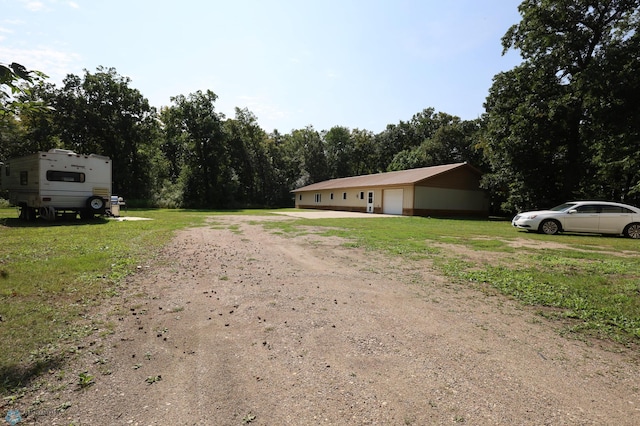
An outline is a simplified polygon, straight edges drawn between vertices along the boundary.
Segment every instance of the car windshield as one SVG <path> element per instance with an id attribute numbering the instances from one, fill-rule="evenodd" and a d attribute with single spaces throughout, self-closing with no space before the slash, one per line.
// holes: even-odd
<path id="1" fill-rule="evenodd" d="M 576 203 L 566 203 L 559 205 L 550 209 L 552 211 L 559 211 L 559 212 L 567 210 L 576 205 L 574 204 Z"/>

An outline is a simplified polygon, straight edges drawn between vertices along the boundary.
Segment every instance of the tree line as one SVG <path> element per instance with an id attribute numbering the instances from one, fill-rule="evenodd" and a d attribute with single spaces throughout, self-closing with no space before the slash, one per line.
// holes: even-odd
<path id="1" fill-rule="evenodd" d="M 466 161 L 483 171 L 483 187 L 489 192 L 495 214 L 549 206 L 573 199 L 602 199 L 640 203 L 640 0 L 525 0 L 519 7 L 522 21 L 509 29 L 502 39 L 503 50 L 518 49 L 523 59 L 520 65 L 495 76 L 485 102 L 485 113 L 476 120 L 463 120 L 456 116 L 426 108 L 378 133 L 338 126 L 322 131 L 310 126 L 285 133 L 263 131 L 251 110 L 236 108 L 233 118 L 216 111 L 217 96 L 211 89 L 173 97 L 169 106 L 157 109 L 114 68 L 98 67 L 95 72 L 67 76 L 59 87 L 49 83 L 41 73 L 31 74 L 23 68 L 0 64 L 0 161 L 55 147 L 105 155 L 113 159 L 113 193 L 126 197 L 130 204 L 165 207 L 205 208 L 274 207 L 293 205 L 291 189 L 328 179 Z"/>

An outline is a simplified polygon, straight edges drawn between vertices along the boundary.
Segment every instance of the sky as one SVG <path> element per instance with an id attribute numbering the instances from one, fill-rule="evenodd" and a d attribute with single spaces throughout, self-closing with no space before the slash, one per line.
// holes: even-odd
<path id="1" fill-rule="evenodd" d="M 483 105 L 495 75 L 513 68 L 521 62 L 517 51 L 502 54 L 501 39 L 510 26 L 520 22 L 517 0 L 175 0 L 0 0 L 0 63 L 16 62 L 47 74 L 50 82 L 61 88 L 63 78 L 69 74 L 83 76 L 86 70 L 94 74 L 98 67 L 115 68 L 118 74 L 131 79 L 129 87 L 136 89 L 155 107 L 171 106 L 171 97 L 209 90 L 218 95 L 215 110 L 229 118 L 235 117 L 235 108 L 246 108 L 257 117 L 259 125 L 268 133 L 276 129 L 281 133 L 312 126 L 317 130 L 327 130 L 337 125 L 380 133 L 387 125 L 410 120 L 413 115 L 427 108 L 457 116 L 465 120 L 477 119 L 484 111 Z"/>

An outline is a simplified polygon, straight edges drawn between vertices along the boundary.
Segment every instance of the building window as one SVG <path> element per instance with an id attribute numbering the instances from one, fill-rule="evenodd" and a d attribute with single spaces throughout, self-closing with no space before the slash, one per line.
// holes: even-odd
<path id="1" fill-rule="evenodd" d="M 299 200 L 302 201 L 302 194 L 299 195 Z"/>
<path id="2" fill-rule="evenodd" d="M 347 198 L 347 193 L 345 192 L 343 192 L 342 197 L 343 200 L 346 200 Z"/>
<path id="3" fill-rule="evenodd" d="M 26 171 L 21 171 L 20 174 L 20 185 L 28 185 L 28 172 Z"/>
<path id="4" fill-rule="evenodd" d="M 334 198 L 334 194 L 332 193 L 330 193 L 330 199 L 333 200 Z"/>
<path id="5" fill-rule="evenodd" d="M 322 194 L 319 193 L 315 194 L 315 201 L 316 203 L 320 203 L 321 201 L 321 195 Z"/>
<path id="6" fill-rule="evenodd" d="M 364 193 L 362 190 L 359 194 L 359 197 L 362 201 L 364 198 Z"/>

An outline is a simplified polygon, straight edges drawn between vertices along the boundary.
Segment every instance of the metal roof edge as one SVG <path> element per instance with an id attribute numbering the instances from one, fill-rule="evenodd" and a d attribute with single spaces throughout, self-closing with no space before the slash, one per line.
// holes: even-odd
<path id="1" fill-rule="evenodd" d="M 372 174 L 338 178 L 317 182 L 289 191 L 293 193 L 317 190 L 330 189 L 337 189 L 354 187 L 359 185 L 349 184 L 351 182 L 355 183 L 358 180 L 362 180 L 371 177 L 375 177 L 388 176 L 394 174 L 415 173 L 420 170 L 425 170 L 437 168 L 446 167 L 444 170 L 429 176 L 400 183 L 383 183 L 363 185 L 369 187 L 377 187 L 392 186 L 400 184 L 414 184 L 418 182 L 422 182 L 434 177 L 454 170 L 465 166 L 469 168 L 477 174 L 483 174 L 480 170 L 472 166 L 466 162 L 447 164 L 388 172 L 383 172 Z M 344 185 L 341 184 L 343 180 Z"/>

